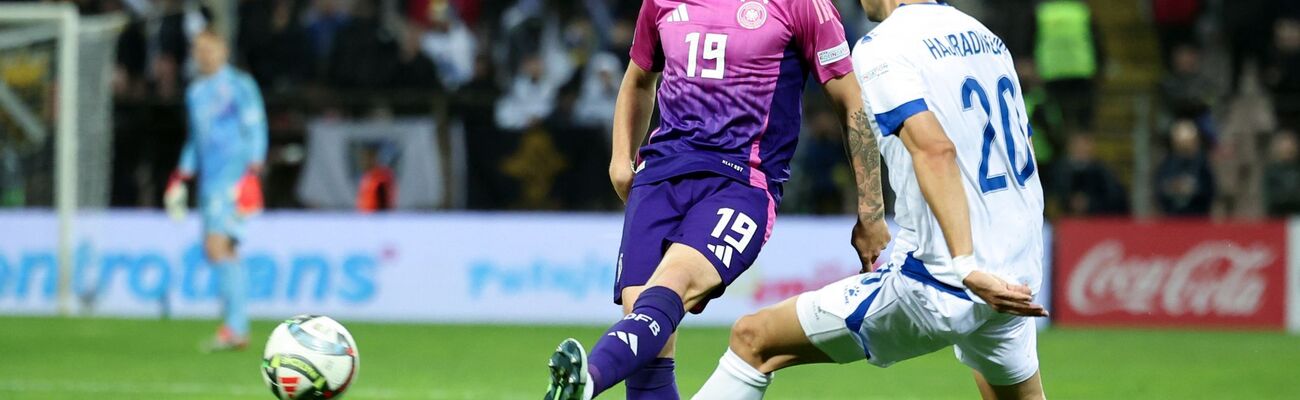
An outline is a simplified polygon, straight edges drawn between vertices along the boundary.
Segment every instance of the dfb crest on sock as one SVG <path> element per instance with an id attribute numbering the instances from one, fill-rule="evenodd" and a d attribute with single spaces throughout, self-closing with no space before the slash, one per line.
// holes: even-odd
<path id="1" fill-rule="evenodd" d="M 591 372 L 593 393 L 598 394 L 645 367 L 655 360 L 663 349 L 681 321 L 685 313 L 682 301 L 679 295 L 666 287 L 657 286 L 648 288 L 639 295 L 633 306 L 632 310 L 607 330 L 605 335 L 596 343 L 589 354 L 589 371 Z M 631 353 L 622 349 L 632 349 Z"/>
<path id="2" fill-rule="evenodd" d="M 625 316 L 623 320 L 633 320 L 643 322 L 649 322 L 648 326 L 654 336 L 657 336 L 661 329 L 657 321 L 650 317 L 644 314 L 636 313 L 630 313 Z"/>

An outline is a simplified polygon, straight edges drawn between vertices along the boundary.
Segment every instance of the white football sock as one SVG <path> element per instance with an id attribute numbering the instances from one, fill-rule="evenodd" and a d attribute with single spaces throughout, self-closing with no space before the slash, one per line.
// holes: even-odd
<path id="1" fill-rule="evenodd" d="M 584 369 L 584 372 L 587 384 L 585 385 L 582 400 L 592 400 L 594 397 L 594 387 L 595 383 L 592 378 L 589 370 Z"/>
<path id="2" fill-rule="evenodd" d="M 729 349 L 719 360 L 719 366 L 704 385 L 691 399 L 696 400 L 759 400 L 763 398 L 766 389 L 772 378 L 772 374 L 764 374 L 751 366 Z"/>

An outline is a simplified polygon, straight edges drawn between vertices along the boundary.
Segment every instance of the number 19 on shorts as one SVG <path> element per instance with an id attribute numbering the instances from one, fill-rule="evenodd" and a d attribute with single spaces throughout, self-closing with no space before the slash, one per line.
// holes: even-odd
<path id="1" fill-rule="evenodd" d="M 721 217 L 711 233 L 712 237 L 722 239 L 725 245 L 707 244 L 708 248 L 728 269 L 734 253 L 743 253 L 747 247 L 757 230 L 758 226 L 752 218 L 731 208 L 723 207 L 716 212 Z"/>

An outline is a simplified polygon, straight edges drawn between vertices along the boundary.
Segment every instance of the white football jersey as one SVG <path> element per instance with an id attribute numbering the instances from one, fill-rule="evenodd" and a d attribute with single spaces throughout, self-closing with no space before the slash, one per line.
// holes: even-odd
<path id="1" fill-rule="evenodd" d="M 994 274 L 1009 282 L 1025 284 L 1037 292 L 1041 284 L 1043 253 L 1043 195 L 1030 140 L 1032 134 L 1013 60 L 1002 41 L 980 22 L 952 7 L 938 4 L 913 4 L 899 7 L 893 14 L 857 43 L 852 53 L 855 72 L 880 143 L 881 152 L 888 167 L 888 182 L 897 195 L 894 218 L 901 229 L 896 235 L 891 262 L 916 279 L 940 284 L 950 291 L 978 300 L 962 290 L 961 276 L 949 266 L 951 257 L 939 225 L 921 193 L 910 155 L 898 135 L 904 119 L 927 110 L 933 112 L 955 146 L 969 210 L 975 257 L 981 270 Z"/>

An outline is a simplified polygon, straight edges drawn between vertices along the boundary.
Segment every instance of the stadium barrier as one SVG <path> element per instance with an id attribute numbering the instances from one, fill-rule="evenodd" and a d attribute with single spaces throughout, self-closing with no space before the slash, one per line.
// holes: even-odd
<path id="1" fill-rule="evenodd" d="M 250 277 L 251 313 L 260 318 L 283 318 L 301 313 L 326 314 L 345 320 L 474 323 L 555 323 L 604 324 L 621 313 L 611 302 L 623 218 L 618 214 L 452 213 L 361 215 L 339 213 L 271 212 L 250 221 L 240 252 Z M 203 259 L 197 218 L 175 223 L 160 212 L 115 211 L 81 217 L 75 256 L 73 283 L 81 314 L 118 317 L 213 317 L 217 310 L 215 280 Z M 689 319 L 691 324 L 726 325 L 745 314 L 788 297 L 855 274 L 859 267 L 848 240 L 852 217 L 782 217 L 757 265 L 727 290 L 727 295 L 710 303 L 707 313 Z M 0 314 L 54 315 L 57 311 L 55 244 L 56 215 L 45 211 L 5 211 L 0 216 Z"/>
<path id="2" fill-rule="evenodd" d="M 622 220 L 618 214 L 445 213 L 360 215 L 347 213 L 273 212 L 251 220 L 241 253 L 251 279 L 252 314 L 262 318 L 280 318 L 308 311 L 351 320 L 471 323 L 605 323 L 620 312 L 610 303 Z M 1060 240 L 1048 240 L 1057 255 L 1039 297 L 1050 306 L 1056 322 L 1066 326 L 1097 326 L 1300 330 L 1300 220 L 1286 222 L 1218 223 L 1185 221 L 1067 220 L 1047 231 Z M 83 316 L 212 318 L 217 312 L 216 286 L 202 255 L 196 218 L 176 223 L 157 211 L 109 211 L 80 217 L 72 283 Z M 724 325 L 751 311 L 856 272 L 856 258 L 848 243 L 851 217 L 782 217 L 758 264 L 690 324 Z M 57 217 L 53 211 L 0 211 L 0 314 L 57 315 Z"/>
<path id="3" fill-rule="evenodd" d="M 1257 329 L 1300 331 L 1300 236 L 1300 219 L 1289 221 L 1249 222 L 1163 221 L 1139 222 L 1124 220 L 1066 220 L 1056 224 L 1055 294 L 1055 322 L 1064 326 L 1101 326 Z"/>

